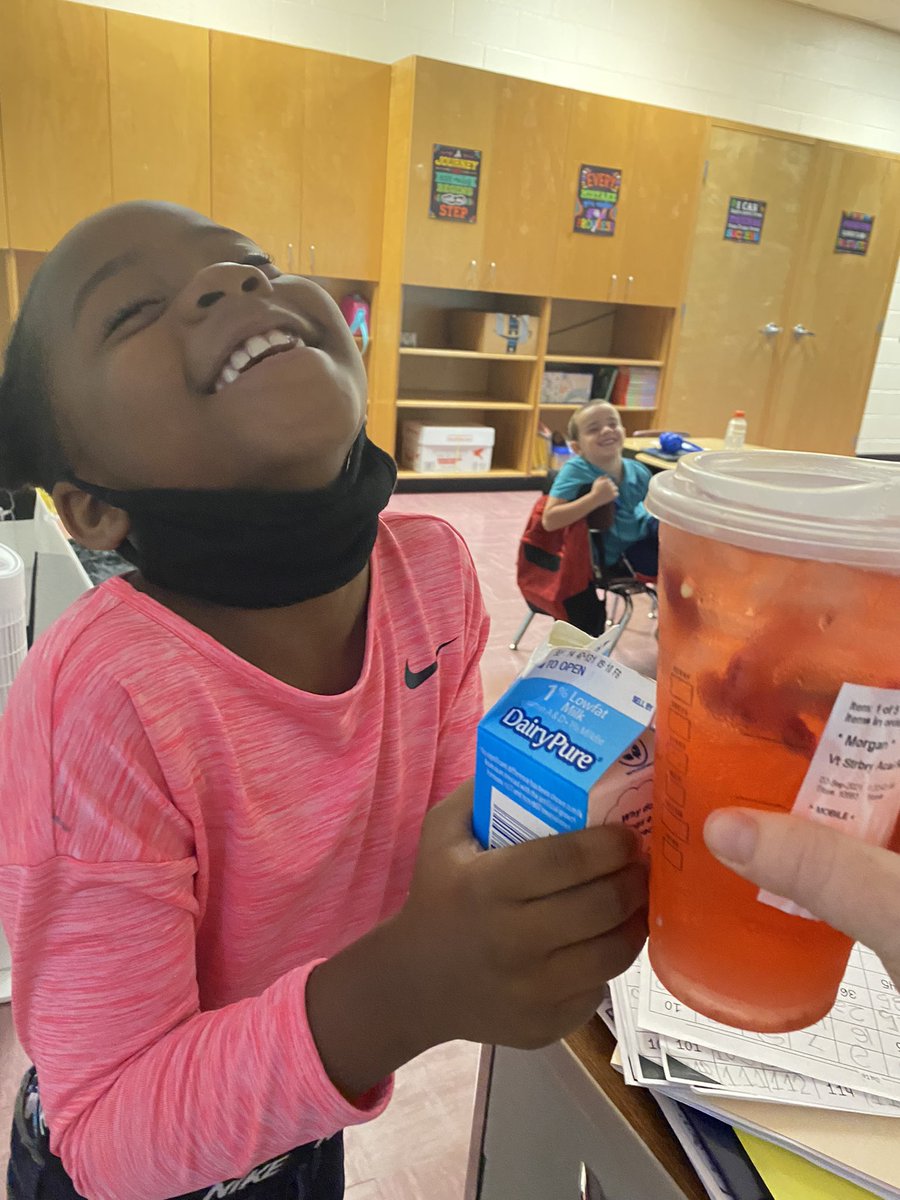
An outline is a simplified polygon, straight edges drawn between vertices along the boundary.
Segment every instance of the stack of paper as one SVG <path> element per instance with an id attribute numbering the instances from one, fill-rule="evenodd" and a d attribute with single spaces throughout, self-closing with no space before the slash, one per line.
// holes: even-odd
<path id="1" fill-rule="evenodd" d="M 599 1013 L 618 1036 L 618 1065 L 628 1083 L 652 1089 L 668 1114 L 667 1100 L 687 1104 L 792 1153 L 782 1158 L 749 1143 L 745 1147 L 776 1200 L 804 1200 L 807 1195 L 857 1196 L 852 1189 L 811 1192 L 802 1167 L 791 1170 L 792 1155 L 800 1155 L 825 1171 L 831 1183 L 836 1176 L 881 1198 L 900 1199 L 900 997 L 877 958 L 870 951 L 855 947 L 833 1012 L 808 1030 L 779 1035 L 757 1034 L 724 1026 L 693 1011 L 667 992 L 653 972 L 645 953 L 629 971 L 612 982 L 610 1000 Z M 729 1196 L 728 1190 L 714 1190 L 703 1180 L 711 1196 Z M 796 1184 L 785 1184 L 785 1170 Z M 774 1189 L 767 1175 L 779 1183 Z"/>

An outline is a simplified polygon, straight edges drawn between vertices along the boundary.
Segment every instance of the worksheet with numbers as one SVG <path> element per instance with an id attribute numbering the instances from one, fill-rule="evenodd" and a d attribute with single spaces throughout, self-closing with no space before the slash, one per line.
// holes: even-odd
<path id="1" fill-rule="evenodd" d="M 787 1034 L 759 1034 L 722 1025 L 693 1011 L 665 990 L 646 960 L 641 967 L 637 1027 L 660 1034 L 681 1060 L 685 1056 L 678 1044 L 693 1046 L 696 1064 L 700 1047 L 809 1077 L 830 1084 L 900 1101 L 900 996 L 877 958 L 870 950 L 855 946 L 834 1009 L 826 1018 L 805 1030 Z M 711 1070 L 708 1056 L 705 1068 Z"/>

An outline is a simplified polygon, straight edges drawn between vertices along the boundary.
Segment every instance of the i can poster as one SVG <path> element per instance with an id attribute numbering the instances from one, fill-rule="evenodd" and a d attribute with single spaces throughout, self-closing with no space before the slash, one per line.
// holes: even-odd
<path id="1" fill-rule="evenodd" d="M 756 244 L 760 243 L 766 209 L 766 201 L 734 197 L 730 197 L 724 236 L 725 240 Z"/>
<path id="2" fill-rule="evenodd" d="M 621 189 L 622 173 L 619 169 L 583 164 L 580 169 L 574 225 L 574 232 L 597 236 L 613 236 L 615 232 L 618 203 Z"/>
<path id="3" fill-rule="evenodd" d="M 433 218 L 463 223 L 474 223 L 477 217 L 478 197 L 480 179 L 481 151 L 440 144 L 434 144 L 433 149 L 432 183 L 429 215 Z"/>
<path id="4" fill-rule="evenodd" d="M 864 256 L 867 252 L 874 222 L 874 216 L 854 211 L 843 211 L 839 227 L 835 248 L 835 253 L 844 253 Z"/>

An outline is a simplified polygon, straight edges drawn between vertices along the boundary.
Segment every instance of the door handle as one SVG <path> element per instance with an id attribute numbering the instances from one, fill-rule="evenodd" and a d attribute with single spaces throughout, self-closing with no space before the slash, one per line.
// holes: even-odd
<path id="1" fill-rule="evenodd" d="M 287 243 L 287 272 L 292 275 L 293 272 L 293 243 Z"/>
<path id="2" fill-rule="evenodd" d="M 783 327 L 774 322 L 769 321 L 765 326 L 761 327 L 760 332 L 769 337 L 775 336 L 783 332 Z"/>
<path id="3" fill-rule="evenodd" d="M 612 273 L 610 277 L 610 297 L 612 298 L 616 290 L 618 281 L 618 277 L 617 273 Z"/>
<path id="4" fill-rule="evenodd" d="M 315 274 L 316 266 L 316 246 L 312 243 L 309 248 L 310 264 L 310 268 L 311 274 Z"/>
<path id="5" fill-rule="evenodd" d="M 490 261 L 490 282 L 493 283 L 495 279 L 495 276 L 497 264 L 496 261 Z"/>
<path id="6" fill-rule="evenodd" d="M 635 282 L 635 277 L 632 275 L 628 275 L 626 281 L 626 297 L 629 295 L 631 286 Z"/>
<path id="7" fill-rule="evenodd" d="M 793 334 L 798 339 L 805 337 L 812 337 L 816 336 L 814 331 L 808 329 L 801 323 L 797 323 L 793 328 Z"/>

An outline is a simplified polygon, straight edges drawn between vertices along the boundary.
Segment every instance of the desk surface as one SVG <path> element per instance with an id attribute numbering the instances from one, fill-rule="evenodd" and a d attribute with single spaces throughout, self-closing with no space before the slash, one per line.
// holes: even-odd
<path id="1" fill-rule="evenodd" d="M 639 461 L 655 470 L 672 470 L 678 462 L 669 462 L 645 453 L 650 447 L 658 447 L 658 438 L 626 438 L 623 447 Z M 724 442 L 721 437 L 700 437 L 689 439 L 709 450 L 720 450 L 724 448 Z M 758 449 L 762 447 L 745 443 L 745 449 Z"/>
<path id="2" fill-rule="evenodd" d="M 566 1039 L 566 1043 L 598 1086 L 637 1132 L 653 1154 L 690 1200 L 708 1200 L 708 1194 L 702 1185 L 653 1098 L 646 1090 L 629 1086 L 609 1063 L 616 1042 L 599 1017 L 595 1016 L 589 1024 Z"/>

